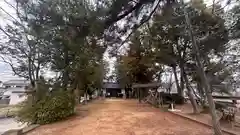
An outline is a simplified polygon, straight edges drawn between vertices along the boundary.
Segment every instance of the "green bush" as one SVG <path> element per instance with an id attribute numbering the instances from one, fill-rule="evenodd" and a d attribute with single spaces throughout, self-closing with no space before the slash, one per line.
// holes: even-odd
<path id="1" fill-rule="evenodd" d="M 65 118 L 74 114 L 74 109 L 75 105 L 74 103 L 74 99 L 73 95 L 66 91 L 57 91 L 50 94 L 44 98 L 34 104 L 31 104 L 30 101 L 26 101 L 19 111 L 17 117 L 20 122 L 28 123 L 41 124 L 46 124 L 61 120 Z"/>

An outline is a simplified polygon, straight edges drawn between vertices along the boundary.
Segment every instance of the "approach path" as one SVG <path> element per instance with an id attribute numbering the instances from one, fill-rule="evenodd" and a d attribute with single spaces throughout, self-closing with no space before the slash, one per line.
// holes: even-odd
<path id="1" fill-rule="evenodd" d="M 204 126 L 182 118 L 172 114 L 150 106 L 145 104 L 140 104 L 133 100 L 109 99 L 102 100 L 94 101 L 84 106 L 79 106 L 77 109 L 78 114 L 70 119 L 52 124 L 41 126 L 26 135 L 213 135 L 212 130 Z"/>

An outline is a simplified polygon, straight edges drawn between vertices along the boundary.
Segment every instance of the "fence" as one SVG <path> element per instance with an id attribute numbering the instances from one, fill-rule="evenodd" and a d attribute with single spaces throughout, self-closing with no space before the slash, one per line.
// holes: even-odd
<path id="1" fill-rule="evenodd" d="M 0 99 L 0 104 L 7 104 L 8 105 L 10 101 L 10 99 Z"/>

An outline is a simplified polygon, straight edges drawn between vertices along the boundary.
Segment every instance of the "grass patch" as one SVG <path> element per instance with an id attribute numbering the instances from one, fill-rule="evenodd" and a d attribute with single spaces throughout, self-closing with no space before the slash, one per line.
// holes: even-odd
<path id="1" fill-rule="evenodd" d="M 18 106 L 4 106 L 6 107 L 1 107 L 0 110 L 0 117 L 12 117 L 16 116 L 18 110 L 19 110 Z"/>
<path id="2" fill-rule="evenodd" d="M 3 108 L 10 106 L 5 104 L 0 104 L 0 109 Z"/>

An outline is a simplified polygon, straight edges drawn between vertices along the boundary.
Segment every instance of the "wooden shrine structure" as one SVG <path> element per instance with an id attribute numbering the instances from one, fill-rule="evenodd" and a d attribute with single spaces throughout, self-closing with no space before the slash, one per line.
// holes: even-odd
<path id="1" fill-rule="evenodd" d="M 161 86 L 161 83 L 159 82 L 153 82 L 151 83 L 142 84 L 138 83 L 134 83 L 132 86 L 132 89 L 135 89 L 137 92 L 137 96 L 140 103 L 143 98 L 143 94 L 146 92 L 146 88 L 156 88 L 156 89 Z"/>

